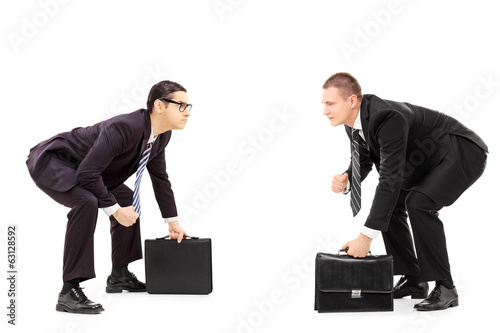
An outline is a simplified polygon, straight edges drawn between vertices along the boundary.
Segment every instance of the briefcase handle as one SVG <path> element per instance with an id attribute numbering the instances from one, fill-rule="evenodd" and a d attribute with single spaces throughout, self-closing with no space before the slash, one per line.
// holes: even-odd
<path id="1" fill-rule="evenodd" d="M 183 238 L 184 239 L 199 239 L 199 237 L 193 236 L 184 235 Z M 166 236 L 158 238 L 155 239 L 157 240 L 170 239 L 169 235 L 166 235 Z"/>
<path id="2" fill-rule="evenodd" d="M 341 252 L 345 252 L 343 253 L 347 254 L 347 251 L 350 249 L 348 248 L 344 249 L 339 249 L 338 253 L 340 256 Z M 372 254 L 370 250 L 368 254 L 370 256 L 372 256 Z"/>

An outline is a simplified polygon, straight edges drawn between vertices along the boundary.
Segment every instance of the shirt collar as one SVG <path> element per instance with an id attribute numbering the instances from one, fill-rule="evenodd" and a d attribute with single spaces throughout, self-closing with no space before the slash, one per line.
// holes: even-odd
<path id="1" fill-rule="evenodd" d="M 151 125 L 151 133 L 148 141 L 147 144 L 154 143 L 157 137 L 156 135 L 156 138 L 153 134 L 153 129 Z"/>
<path id="2" fill-rule="evenodd" d="M 362 132 L 362 127 L 360 115 L 361 111 L 362 110 L 358 109 L 358 113 L 352 128 L 361 130 Z"/>

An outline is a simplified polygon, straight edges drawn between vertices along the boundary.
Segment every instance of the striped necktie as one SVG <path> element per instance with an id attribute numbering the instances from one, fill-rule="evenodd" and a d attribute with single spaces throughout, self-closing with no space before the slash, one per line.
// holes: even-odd
<path id="1" fill-rule="evenodd" d="M 353 129 L 352 134 L 352 154 L 351 158 L 352 168 L 351 191 L 351 200 L 350 204 L 353 212 L 353 216 L 357 215 L 361 208 L 361 184 L 360 165 L 359 142 L 359 129 Z"/>
<path id="2" fill-rule="evenodd" d="M 136 179 L 134 188 L 133 197 L 133 205 L 135 212 L 139 214 L 139 218 L 141 214 L 140 200 L 139 193 L 140 184 L 144 170 L 149 159 L 150 154 L 152 145 L 152 143 L 149 143 L 143 153 L 141 157 L 136 175 Z"/>

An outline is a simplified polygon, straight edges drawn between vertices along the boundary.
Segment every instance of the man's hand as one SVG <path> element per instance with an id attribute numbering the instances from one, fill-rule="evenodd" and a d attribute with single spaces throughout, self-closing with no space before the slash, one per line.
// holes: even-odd
<path id="1" fill-rule="evenodd" d="M 344 249 L 348 248 L 347 254 L 354 257 L 358 258 L 364 258 L 369 252 L 372 239 L 365 235 L 361 233 L 360 234 L 356 239 L 355 239 L 348 242 L 344 245 L 343 244 L 342 249 Z"/>
<path id="2" fill-rule="evenodd" d="M 130 206 L 126 207 L 120 207 L 113 215 L 118 222 L 122 225 L 126 227 L 130 227 L 131 225 L 135 224 L 139 216 L 135 211 L 133 206 Z"/>
<path id="3" fill-rule="evenodd" d="M 336 193 L 340 193 L 344 191 L 347 186 L 348 182 L 348 174 L 346 173 L 342 175 L 335 175 L 332 181 L 332 191 Z"/>
<path id="4" fill-rule="evenodd" d="M 182 227 L 180 227 L 178 220 L 175 221 L 169 222 L 169 235 L 170 239 L 177 239 L 178 243 L 181 243 L 182 240 L 185 235 L 188 236 Z"/>

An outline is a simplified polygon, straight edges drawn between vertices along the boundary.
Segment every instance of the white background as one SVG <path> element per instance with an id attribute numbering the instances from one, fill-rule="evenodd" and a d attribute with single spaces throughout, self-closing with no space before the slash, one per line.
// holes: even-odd
<path id="1" fill-rule="evenodd" d="M 149 1 L 27 1 L 1 2 L 1 139 L 2 165 L 1 264 L 5 277 L 0 284 L 1 327 L 24 332 L 87 332 L 157 330 L 200 332 L 352 331 L 397 332 L 479 331 L 495 325 L 496 289 L 499 224 L 493 190 L 498 188 L 498 108 L 500 100 L 500 52 L 498 44 L 499 19 L 492 1 L 408 1 L 265 1 L 261 0 Z M 374 170 L 363 184 L 363 210 L 353 220 L 348 197 L 330 191 L 332 175 L 345 171 L 349 156 L 349 144 L 343 128 L 333 128 L 322 114 L 321 85 L 331 74 L 341 71 L 351 72 L 359 81 L 365 93 L 373 93 L 383 98 L 425 106 L 452 115 L 480 134 L 491 150 L 484 176 L 452 206 L 441 211 L 447 234 L 452 270 L 460 296 L 460 306 L 443 312 L 421 313 L 413 310 L 414 299 L 396 300 L 394 313 L 318 314 L 313 310 L 314 294 L 313 260 L 317 251 L 332 252 L 360 233 L 378 180 Z M 24 164 L 30 147 L 55 134 L 144 107 L 150 86 L 163 78 L 183 83 L 194 106 L 186 130 L 174 132 L 167 150 L 167 166 L 181 214 L 180 223 L 190 234 L 213 238 L 214 292 L 208 296 L 179 296 L 136 294 L 105 295 L 105 282 L 111 268 L 109 222 L 101 211 L 95 232 L 96 278 L 83 284 L 90 299 L 101 302 L 106 310 L 98 316 L 78 316 L 54 311 L 61 284 L 62 255 L 67 209 L 55 203 L 34 185 Z M 7 223 L 18 225 L 17 327 L 7 325 Z M 143 206 L 142 239 L 167 235 L 167 227 L 162 220 L 148 179 L 141 188 Z M 129 268 L 144 280 L 144 260 L 132 263 Z M 373 242 L 372 253 L 383 254 L 384 248 L 381 237 Z M 237 174 L 222 176 L 228 164 L 237 163 Z M 257 138 L 258 149 L 252 147 L 252 138 Z M 275 115 L 288 115 L 285 121 Z M 212 179 L 219 174 L 219 185 Z"/>

